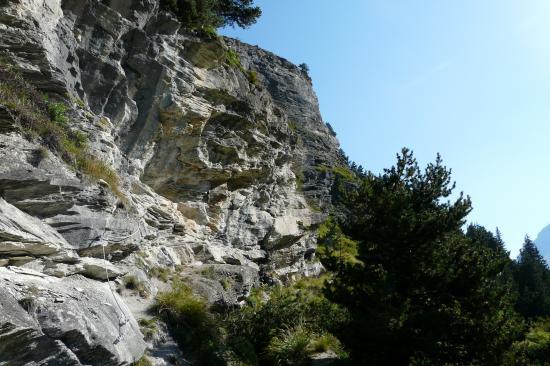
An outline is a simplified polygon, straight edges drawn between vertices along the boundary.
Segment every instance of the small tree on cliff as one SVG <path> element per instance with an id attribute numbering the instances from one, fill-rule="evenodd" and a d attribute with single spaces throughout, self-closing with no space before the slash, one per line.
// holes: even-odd
<path id="1" fill-rule="evenodd" d="M 254 0 L 160 0 L 161 8 L 168 10 L 175 14 L 187 29 L 196 30 L 200 29 L 215 28 L 226 26 L 238 26 L 244 28 L 248 27 L 256 22 L 261 15 L 261 9 L 253 4 Z"/>
<path id="2" fill-rule="evenodd" d="M 460 231 L 466 216 L 471 211 L 471 201 L 461 195 L 452 203 L 447 201 L 454 187 L 450 182 L 450 171 L 443 166 L 440 157 L 422 172 L 410 151 L 405 148 L 394 166 L 378 176 L 369 173 L 356 188 L 349 189 L 343 196 L 350 213 L 340 227 L 333 223 L 320 234 L 321 244 L 320 256 L 325 266 L 334 272 L 334 279 L 326 288 L 327 298 L 349 309 L 352 321 L 339 335 L 351 352 L 356 364 L 380 365 L 499 364 L 503 350 L 507 349 L 515 335 L 517 325 L 509 283 L 499 280 L 506 264 L 498 252 L 484 245 L 477 245 Z"/>
<path id="3" fill-rule="evenodd" d="M 309 71 L 310 71 L 309 67 L 306 63 L 302 63 L 298 66 L 302 72 L 307 75 L 309 75 Z"/>

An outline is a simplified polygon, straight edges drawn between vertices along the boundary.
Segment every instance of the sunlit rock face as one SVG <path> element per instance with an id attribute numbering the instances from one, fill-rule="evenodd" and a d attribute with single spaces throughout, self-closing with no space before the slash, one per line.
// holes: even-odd
<path id="1" fill-rule="evenodd" d="M 0 104 L 0 264 L 0 280 L 14 299 L 0 301 L 0 351 L 3 341 L 19 331 L 21 347 L 44 341 L 40 356 L 22 359 L 46 364 L 127 364 L 142 357 L 144 346 L 134 322 L 158 291 L 167 286 L 149 276 L 151 268 L 161 266 L 189 277 L 196 290 L 213 302 L 230 305 L 241 300 L 260 280 L 279 281 L 297 275 L 317 274 L 322 268 L 312 257 L 316 243 L 315 228 L 325 217 L 331 205 L 331 167 L 344 164 L 337 141 L 322 121 L 310 78 L 288 61 L 263 50 L 232 39 L 203 39 L 184 31 L 170 14 L 160 11 L 157 0 L 0 0 L 0 55 L 37 88 L 55 98 L 66 98 L 70 127 L 87 134 L 90 151 L 118 172 L 121 194 L 115 196 L 107 183 L 80 174 L 51 152 L 37 160 L 38 142 L 22 135 L 7 106 Z M 51 328 L 57 292 L 64 305 L 85 295 L 66 286 L 73 280 L 99 310 L 95 321 L 83 304 L 71 308 L 75 319 L 64 329 Z M 105 291 L 130 275 L 142 279 L 149 294 L 145 300 L 123 291 L 120 297 Z M 19 302 L 25 295 L 16 284 L 41 287 L 39 306 L 26 309 Z M 122 313 L 131 324 L 113 347 L 113 332 Z M 91 324 L 109 329 L 104 336 L 95 336 L 86 329 Z M 240 65 L 227 63 L 228 52 L 236 52 Z M 117 298 L 125 310 L 111 313 L 105 307 L 116 306 Z M 212 268 L 213 278 L 203 277 L 203 268 Z M 218 280 L 230 277 L 232 286 L 221 286 Z M 101 350 L 92 357 L 81 349 Z M 50 363 L 49 359 L 65 360 L 60 363 Z M 8 358 L 0 352 L 0 363 Z"/>

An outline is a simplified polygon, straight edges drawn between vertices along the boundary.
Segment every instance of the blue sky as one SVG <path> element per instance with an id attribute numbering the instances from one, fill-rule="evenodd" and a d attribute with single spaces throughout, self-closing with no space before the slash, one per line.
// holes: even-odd
<path id="1" fill-rule="evenodd" d="M 534 238 L 550 219 L 550 0 L 342 0 L 337 2 L 322 0 L 255 0 L 265 13 L 257 24 L 246 30 L 226 29 L 222 33 L 265 48 L 296 63 L 307 62 L 319 100 L 323 118 L 332 124 L 346 153 L 355 161 L 376 173 L 394 163 L 396 153 L 404 146 L 412 148 L 421 164 L 433 161 L 438 151 L 451 169 L 458 188 L 471 196 L 474 206 L 470 221 L 479 223 L 492 230 L 498 226 L 511 253 L 515 257 L 526 233 Z"/>

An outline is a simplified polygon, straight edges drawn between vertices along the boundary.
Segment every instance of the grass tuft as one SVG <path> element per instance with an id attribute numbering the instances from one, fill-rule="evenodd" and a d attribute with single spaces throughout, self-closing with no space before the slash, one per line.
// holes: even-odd
<path id="1" fill-rule="evenodd" d="M 278 365 L 306 365 L 309 357 L 313 352 L 309 346 L 312 333 L 299 324 L 298 326 L 292 329 L 288 329 L 281 331 L 271 339 L 266 349 L 266 354 L 268 359 L 272 360 L 273 364 Z"/>
<path id="2" fill-rule="evenodd" d="M 179 281 L 173 284 L 173 287 L 171 291 L 160 293 L 157 297 L 157 304 L 158 313 L 162 315 L 166 313 L 173 317 L 181 320 L 189 325 L 200 325 L 208 316 L 208 310 L 206 302 L 201 298 L 193 294 L 192 289 L 187 285 Z"/>
<path id="3" fill-rule="evenodd" d="M 207 267 L 201 270 L 201 272 L 200 272 L 203 277 L 211 279 L 215 279 L 216 275 L 216 272 L 214 267 L 212 266 L 207 266 Z"/>
<path id="4" fill-rule="evenodd" d="M 290 131 L 296 132 L 298 129 L 298 125 L 295 121 L 291 120 L 288 121 L 288 127 L 292 130 Z"/>
<path id="5" fill-rule="evenodd" d="M 148 341 L 154 338 L 154 337 L 158 331 L 158 327 L 157 320 L 156 318 L 146 319 L 147 318 L 143 318 L 138 321 L 138 323 L 141 331 L 144 336 L 144 340 Z"/>
<path id="6" fill-rule="evenodd" d="M 153 364 L 151 360 L 146 356 L 144 355 L 136 362 L 131 365 L 134 366 L 153 366 Z"/>
<path id="7" fill-rule="evenodd" d="M 256 71 L 250 70 L 247 73 L 247 77 L 250 83 L 254 85 L 258 85 L 258 75 Z"/>
<path id="8" fill-rule="evenodd" d="M 138 293 L 140 297 L 147 298 L 149 295 L 149 293 L 144 282 L 140 281 L 136 276 L 130 275 L 124 277 L 123 282 L 126 289 L 132 290 Z"/>
<path id="9" fill-rule="evenodd" d="M 171 271 L 169 267 L 155 266 L 157 267 L 153 267 L 149 270 L 149 274 L 154 277 L 164 282 L 167 282 L 170 278 Z"/>
<path id="10" fill-rule="evenodd" d="M 197 364 L 211 364 L 215 365 L 222 364 L 222 336 L 216 322 L 215 316 L 211 313 L 205 300 L 193 294 L 192 289 L 180 280 L 177 280 L 170 291 L 161 293 L 157 295 L 157 302 L 156 309 L 158 313 L 169 326 L 180 346 L 193 350 L 193 357 L 197 359 Z"/>
<path id="11" fill-rule="evenodd" d="M 341 343 L 335 336 L 327 332 L 325 332 L 318 336 L 317 336 L 311 341 L 310 346 L 311 351 L 317 353 L 323 352 L 332 351 L 336 354 L 341 357 L 346 355 L 344 351 Z"/>
<path id="12" fill-rule="evenodd" d="M 74 155 L 77 155 L 76 162 L 76 167 L 85 174 L 96 180 L 103 180 L 108 184 L 111 190 L 123 203 L 127 203 L 127 199 L 120 189 L 120 184 L 118 175 L 108 164 L 92 155 L 90 155 L 83 151 L 79 151 Z"/>
<path id="13" fill-rule="evenodd" d="M 233 49 L 228 49 L 226 52 L 226 63 L 231 66 L 240 70 L 243 70 L 240 58 L 236 51 L 232 50 Z"/>

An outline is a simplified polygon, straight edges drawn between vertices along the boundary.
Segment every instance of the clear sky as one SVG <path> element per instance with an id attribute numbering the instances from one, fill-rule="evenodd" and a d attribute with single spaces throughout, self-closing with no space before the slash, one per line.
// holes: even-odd
<path id="1" fill-rule="evenodd" d="M 432 161 L 438 151 L 451 169 L 458 188 L 471 196 L 475 209 L 468 218 L 492 230 L 498 226 L 511 253 L 515 257 L 526 233 L 534 239 L 539 231 L 550 222 L 550 3 L 546 0 L 295 0 L 255 0 L 265 13 L 257 24 L 246 30 L 226 29 L 222 33 L 265 48 L 296 63 L 307 62 L 319 100 L 323 118 L 332 124 L 346 153 L 355 161 L 375 173 L 394 164 L 396 153 L 404 146 L 412 148 L 421 164 Z"/>

